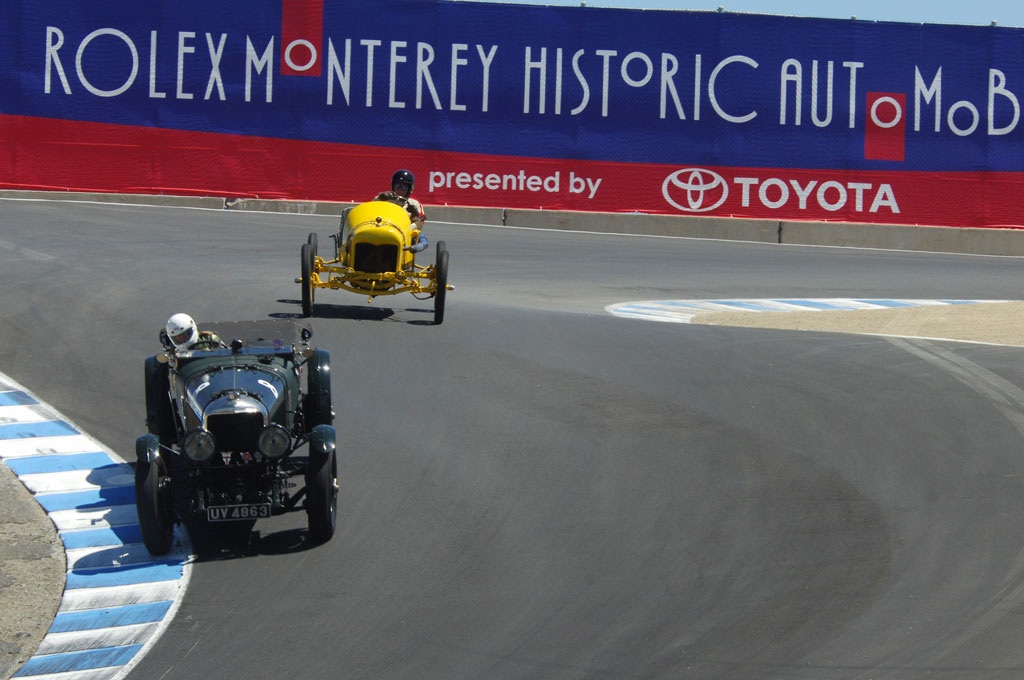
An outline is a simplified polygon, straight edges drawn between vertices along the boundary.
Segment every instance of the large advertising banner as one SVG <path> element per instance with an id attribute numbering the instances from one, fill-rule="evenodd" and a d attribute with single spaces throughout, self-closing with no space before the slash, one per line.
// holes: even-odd
<path id="1" fill-rule="evenodd" d="M 0 25 L 0 187 L 350 201 L 365 200 L 387 187 L 392 171 L 406 167 L 417 176 L 415 195 L 426 204 L 981 227 L 1024 227 L 1024 135 L 1020 102 L 1024 92 L 1024 29 L 831 20 L 710 12 L 538 6 L 427 0 L 178 0 L 172 2 L 25 0 L 9 4 Z"/>

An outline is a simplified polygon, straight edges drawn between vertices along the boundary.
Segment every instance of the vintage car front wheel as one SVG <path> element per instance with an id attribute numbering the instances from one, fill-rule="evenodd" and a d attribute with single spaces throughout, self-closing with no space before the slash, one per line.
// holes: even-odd
<path id="1" fill-rule="evenodd" d="M 304 317 L 310 317 L 312 313 L 313 302 L 314 298 L 312 278 L 313 264 L 313 257 L 311 243 L 302 244 L 300 255 L 301 260 L 300 264 L 301 268 L 301 287 L 302 313 Z"/>
<path id="2" fill-rule="evenodd" d="M 332 538 L 336 524 L 338 485 L 336 450 L 336 431 L 332 426 L 321 425 L 314 429 L 309 444 L 309 465 L 305 476 L 306 486 L 306 508 L 310 538 L 317 543 L 324 543 Z"/>
<path id="3" fill-rule="evenodd" d="M 434 308 L 434 321 L 435 325 L 440 325 L 444 320 L 448 273 L 448 265 L 449 255 L 444 241 L 439 241 L 437 245 L 435 267 L 435 280 L 436 286 Z"/>
<path id="4" fill-rule="evenodd" d="M 168 488 L 161 484 L 161 478 L 165 476 L 164 464 L 161 458 L 151 462 L 137 462 L 135 470 L 135 487 L 137 512 L 144 544 L 148 551 L 155 556 L 163 555 L 169 552 L 173 541 L 173 512 L 170 501 Z"/>

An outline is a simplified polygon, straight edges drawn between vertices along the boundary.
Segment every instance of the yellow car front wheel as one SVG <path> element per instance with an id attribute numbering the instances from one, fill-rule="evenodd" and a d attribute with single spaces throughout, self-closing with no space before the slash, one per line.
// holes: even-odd
<path id="1" fill-rule="evenodd" d="M 302 244 L 300 255 L 301 281 L 301 293 L 302 313 L 303 317 L 310 317 L 312 313 L 314 294 L 312 278 L 313 268 L 313 257 L 311 243 Z"/>

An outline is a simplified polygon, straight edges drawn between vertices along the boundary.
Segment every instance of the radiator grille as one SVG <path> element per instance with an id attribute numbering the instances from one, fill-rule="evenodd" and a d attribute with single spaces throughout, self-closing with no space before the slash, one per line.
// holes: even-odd
<path id="1" fill-rule="evenodd" d="M 398 246 L 385 244 L 379 245 L 364 243 L 357 243 L 355 247 L 354 262 L 354 268 L 358 271 L 375 274 L 398 271 Z"/>
<path id="2" fill-rule="evenodd" d="M 258 437 L 263 427 L 263 416 L 258 413 L 243 413 L 241 414 L 217 414 L 209 416 L 207 423 L 208 430 L 214 435 L 220 452 L 256 452 Z"/>

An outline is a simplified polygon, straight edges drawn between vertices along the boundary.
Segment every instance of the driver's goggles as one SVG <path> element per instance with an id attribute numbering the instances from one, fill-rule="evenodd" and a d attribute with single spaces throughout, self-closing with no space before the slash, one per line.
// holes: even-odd
<path id="1" fill-rule="evenodd" d="M 171 336 L 172 342 L 177 345 L 179 345 L 187 341 L 191 337 L 192 333 L 192 329 L 186 329 L 175 335 Z"/>

